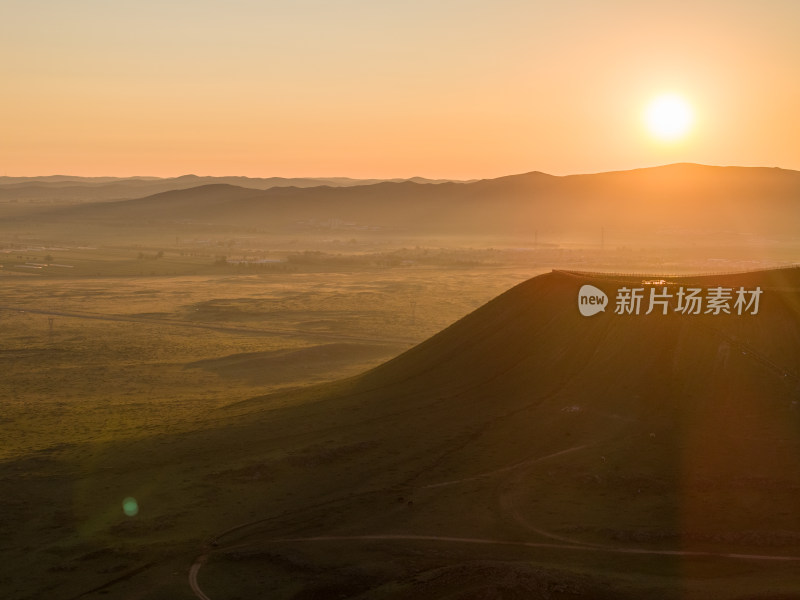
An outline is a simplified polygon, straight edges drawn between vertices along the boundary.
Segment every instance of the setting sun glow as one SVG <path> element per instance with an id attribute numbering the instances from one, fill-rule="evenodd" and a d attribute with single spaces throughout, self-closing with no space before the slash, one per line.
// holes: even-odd
<path id="1" fill-rule="evenodd" d="M 538 2 L 478 0 L 466 2 L 285 1 L 87 0 L 81 2 L 0 0 L 0 121 L 0 176 L 74 175 L 174 177 L 184 175 L 391 178 L 418 176 L 451 179 L 492 178 L 534 170 L 562 175 L 629 169 L 676 162 L 800 168 L 800 121 L 797 117 L 800 1 L 692 2 L 690 20 L 685 3 L 663 0 L 648 2 Z"/>
<path id="2" fill-rule="evenodd" d="M 684 137 L 690 130 L 693 120 L 693 111 L 688 102 L 680 96 L 673 94 L 658 96 L 648 106 L 645 113 L 645 120 L 649 131 L 657 138 L 663 141 L 674 141 Z"/>

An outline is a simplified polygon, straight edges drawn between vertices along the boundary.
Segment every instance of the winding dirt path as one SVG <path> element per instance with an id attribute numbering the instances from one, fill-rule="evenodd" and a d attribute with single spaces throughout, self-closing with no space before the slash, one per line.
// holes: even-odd
<path id="1" fill-rule="evenodd" d="M 208 555 L 204 554 L 196 560 L 190 569 L 189 574 L 189 584 L 191 589 L 195 596 L 201 600 L 211 600 L 200 588 L 197 581 L 197 575 L 201 567 L 206 561 Z"/>
<path id="2" fill-rule="evenodd" d="M 585 448 L 587 445 L 580 445 L 540 457 L 533 458 L 510 465 L 482 473 L 477 475 L 459 479 L 421 486 L 421 489 L 429 489 L 459 484 L 480 479 L 489 477 L 516 469 L 521 467 L 531 465 L 558 456 L 576 451 Z"/>
<path id="3" fill-rule="evenodd" d="M 383 535 L 334 536 L 316 536 L 292 538 L 274 538 L 262 541 L 262 543 L 313 543 L 357 541 L 409 541 L 432 542 L 478 545 L 496 545 L 529 548 L 540 548 L 601 553 L 672 556 L 702 558 L 720 558 L 751 561 L 800 562 L 800 556 L 759 555 L 732 553 L 720 553 L 701 551 L 653 550 L 635 548 L 581 545 L 518 541 L 478 538 L 418 535 L 385 534 Z M 207 561 L 209 554 L 204 554 L 196 559 L 189 572 L 189 584 L 196 597 L 202 600 L 211 600 L 202 590 L 198 584 L 197 577 L 201 567 Z"/>

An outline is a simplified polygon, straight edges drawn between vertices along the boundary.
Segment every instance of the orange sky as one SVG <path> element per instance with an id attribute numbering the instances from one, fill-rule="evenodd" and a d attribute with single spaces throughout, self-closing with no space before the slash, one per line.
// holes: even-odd
<path id="1" fill-rule="evenodd" d="M 563 174 L 625 169 L 675 162 L 800 168 L 800 1 L 636 2 L 485 0 L 379 2 L 363 0 L 168 0 L 75 0 L 4 0 L 0 8 L 0 175 L 203 175 L 481 178 L 535 170 Z M 687 139 L 669 145 L 652 140 L 642 122 L 642 113 L 648 100 L 664 91 L 680 92 L 695 107 L 695 125 Z"/>

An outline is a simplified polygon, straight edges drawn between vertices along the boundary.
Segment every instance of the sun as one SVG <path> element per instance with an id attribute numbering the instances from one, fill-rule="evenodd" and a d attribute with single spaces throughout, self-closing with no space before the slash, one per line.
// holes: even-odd
<path id="1" fill-rule="evenodd" d="M 645 114 L 645 122 L 650 132 L 657 138 L 663 141 L 676 141 L 684 137 L 690 131 L 693 121 L 693 112 L 689 103 L 682 96 L 675 94 L 665 94 L 655 98 L 647 107 Z"/>

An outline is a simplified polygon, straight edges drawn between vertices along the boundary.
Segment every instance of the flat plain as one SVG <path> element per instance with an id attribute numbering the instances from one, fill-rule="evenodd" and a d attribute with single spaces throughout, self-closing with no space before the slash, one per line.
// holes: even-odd
<path id="1" fill-rule="evenodd" d="M 5 277 L 0 288 L 0 324 L 3 334 L 2 356 L 5 374 L 0 383 L 0 396 L 4 398 L 2 459 L 8 459 L 61 444 L 137 437 L 158 431 L 191 428 L 220 406 L 279 389 L 352 376 L 413 346 L 527 276 L 523 269 L 404 269 L 401 276 L 384 272 L 105 278 L 51 279 Z"/>

